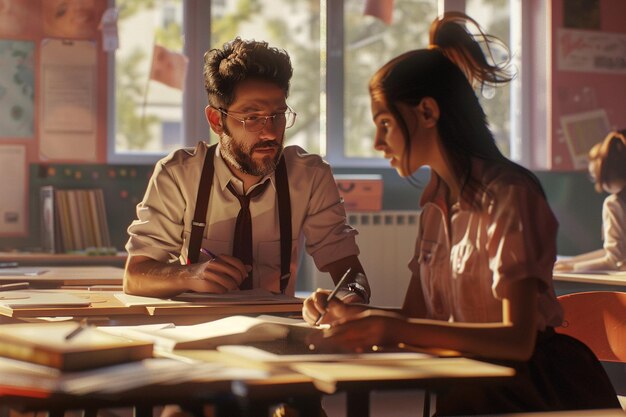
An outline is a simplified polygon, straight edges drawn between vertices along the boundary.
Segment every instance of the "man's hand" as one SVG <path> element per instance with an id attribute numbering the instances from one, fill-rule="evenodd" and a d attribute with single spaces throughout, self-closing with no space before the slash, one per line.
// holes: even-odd
<path id="1" fill-rule="evenodd" d="M 200 263 L 189 266 L 191 276 L 189 280 L 189 289 L 196 292 L 213 293 L 223 293 L 234 290 L 237 290 L 252 268 L 243 264 L 239 259 L 228 255 L 220 255 L 213 259 Z"/>

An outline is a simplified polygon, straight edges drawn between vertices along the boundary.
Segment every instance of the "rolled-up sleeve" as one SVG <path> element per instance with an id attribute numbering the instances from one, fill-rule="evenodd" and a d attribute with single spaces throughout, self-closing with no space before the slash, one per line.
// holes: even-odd
<path id="1" fill-rule="evenodd" d="M 521 279 L 536 278 L 542 282 L 545 288 L 551 287 L 552 268 L 556 257 L 556 236 L 558 224 L 545 198 L 533 187 L 523 184 L 512 184 L 508 186 L 498 187 L 489 209 L 488 246 L 490 268 L 493 272 L 493 284 L 492 289 L 496 297 L 500 299 L 504 297 L 510 283 Z"/>
<path id="2" fill-rule="evenodd" d="M 355 238 L 357 231 L 347 224 L 345 208 L 330 168 L 325 162 L 310 170 L 311 180 L 311 193 L 305 217 L 303 223 L 303 230 L 306 241 L 306 250 L 313 258 L 317 267 L 321 269 L 333 262 L 346 257 L 360 254 Z"/>
<path id="3" fill-rule="evenodd" d="M 150 180 L 143 199 L 136 207 L 137 217 L 127 229 L 130 237 L 126 245 L 126 249 L 130 255 L 142 255 L 163 262 L 171 262 L 179 259 L 183 243 L 183 233 L 184 229 L 183 218 L 185 210 L 185 201 L 177 182 L 161 161 L 155 166 L 155 170 Z"/>

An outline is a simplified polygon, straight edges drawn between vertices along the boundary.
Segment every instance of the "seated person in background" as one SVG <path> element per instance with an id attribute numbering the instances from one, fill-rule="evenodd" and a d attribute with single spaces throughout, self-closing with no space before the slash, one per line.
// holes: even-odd
<path id="1" fill-rule="evenodd" d="M 130 294 L 158 297 L 170 297 L 186 291 L 217 293 L 240 289 L 259 288 L 293 295 L 299 254 L 304 236 L 307 250 L 321 271 L 329 272 L 336 283 L 349 267 L 355 272 L 363 272 L 355 239 L 356 231 L 347 224 L 345 210 L 329 165 L 318 155 L 309 154 L 298 146 L 284 146 L 285 131 L 295 123 L 296 114 L 287 104 L 292 67 L 288 53 L 260 41 L 248 41 L 237 38 L 218 49 L 212 49 L 205 54 L 204 77 L 209 103 L 205 111 L 210 128 L 219 136 L 219 143 L 213 147 L 201 140 L 194 149 L 178 149 L 157 163 L 143 199 L 137 206 L 137 219 L 128 227 L 130 237 L 126 247 L 129 254 L 124 279 L 124 290 Z M 368 302 L 369 288 L 366 279 L 345 290 L 340 297 L 345 301 Z"/>
<path id="2" fill-rule="evenodd" d="M 626 270 L 626 134 L 626 130 L 610 132 L 603 141 L 593 146 L 589 152 L 589 173 L 595 184 L 596 191 L 610 193 L 604 200 L 602 211 L 602 227 L 603 249 L 582 254 L 566 259 L 556 261 L 555 268 L 556 271 Z"/>
<path id="3" fill-rule="evenodd" d="M 403 306 L 399 311 L 376 309 L 360 305 L 347 305 L 336 299 L 327 303 L 327 291 L 319 290 L 305 302 L 305 318 L 310 322 L 326 311 L 325 317 L 336 318 L 324 332 L 312 336 L 309 341 L 321 350 L 368 351 L 377 346 L 392 347 L 404 344 L 427 349 L 450 350 L 513 367 L 517 374 L 495 385 L 476 381 L 458 386 L 451 382 L 437 392 L 437 415 L 466 415 L 573 409 L 619 408 L 616 394 L 601 364 L 589 349 L 578 340 L 553 331 L 562 322 L 563 314 L 553 289 L 552 270 L 556 255 L 556 234 L 558 225 L 539 182 L 531 172 L 503 156 L 496 145 L 472 83 L 499 84 L 511 80 L 505 64 L 489 63 L 477 41 L 466 26 L 471 25 L 489 53 L 494 39 L 483 32 L 475 21 L 461 13 L 446 13 L 432 24 L 430 48 L 406 52 L 383 65 L 369 81 L 372 116 L 376 129 L 373 148 L 383 153 L 402 177 L 409 176 L 422 166 L 430 166 L 432 178 L 421 195 L 422 205 L 415 255 L 409 265 L 412 275 Z"/>

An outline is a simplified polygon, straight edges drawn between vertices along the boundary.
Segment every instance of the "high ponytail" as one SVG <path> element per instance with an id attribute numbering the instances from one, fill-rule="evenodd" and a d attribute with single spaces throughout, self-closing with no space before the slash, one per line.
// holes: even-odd
<path id="1" fill-rule="evenodd" d="M 471 85 L 482 90 L 487 86 L 494 87 L 511 81 L 514 77 L 511 68 L 510 54 L 506 45 L 497 37 L 487 34 L 474 19 L 460 12 L 446 12 L 443 16 L 434 20 L 431 25 L 429 35 L 430 48 L 437 48 L 463 71 Z M 494 54 L 496 48 L 505 51 L 505 60 L 497 64 Z M 473 26 L 476 30 L 475 34 L 470 33 L 467 26 Z"/>

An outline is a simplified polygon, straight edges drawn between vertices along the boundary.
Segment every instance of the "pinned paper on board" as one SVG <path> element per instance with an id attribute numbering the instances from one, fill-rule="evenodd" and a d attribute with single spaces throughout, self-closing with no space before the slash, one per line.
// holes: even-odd
<path id="1" fill-rule="evenodd" d="M 607 115 L 605 109 L 598 109 L 591 111 L 578 113 L 562 116 L 560 119 L 562 128 L 570 153 L 573 165 L 575 169 L 583 169 L 587 167 L 589 150 L 597 143 L 603 140 L 610 131 L 610 127 Z"/>
<path id="2" fill-rule="evenodd" d="M 23 236 L 27 234 L 27 196 L 26 191 L 28 186 L 26 177 L 27 173 L 26 152 L 26 147 L 23 145 L 0 145 L 0 176 L 8 180 L 0 181 L 0 194 L 2 197 L 0 201 L 0 236 Z"/>
<path id="3" fill-rule="evenodd" d="M 41 69 L 40 73 L 41 87 L 40 158 L 46 160 L 69 160 L 94 161 L 97 157 L 97 133 L 96 68 L 97 58 L 95 41 L 70 41 L 54 39 L 43 39 L 41 51 Z"/>

